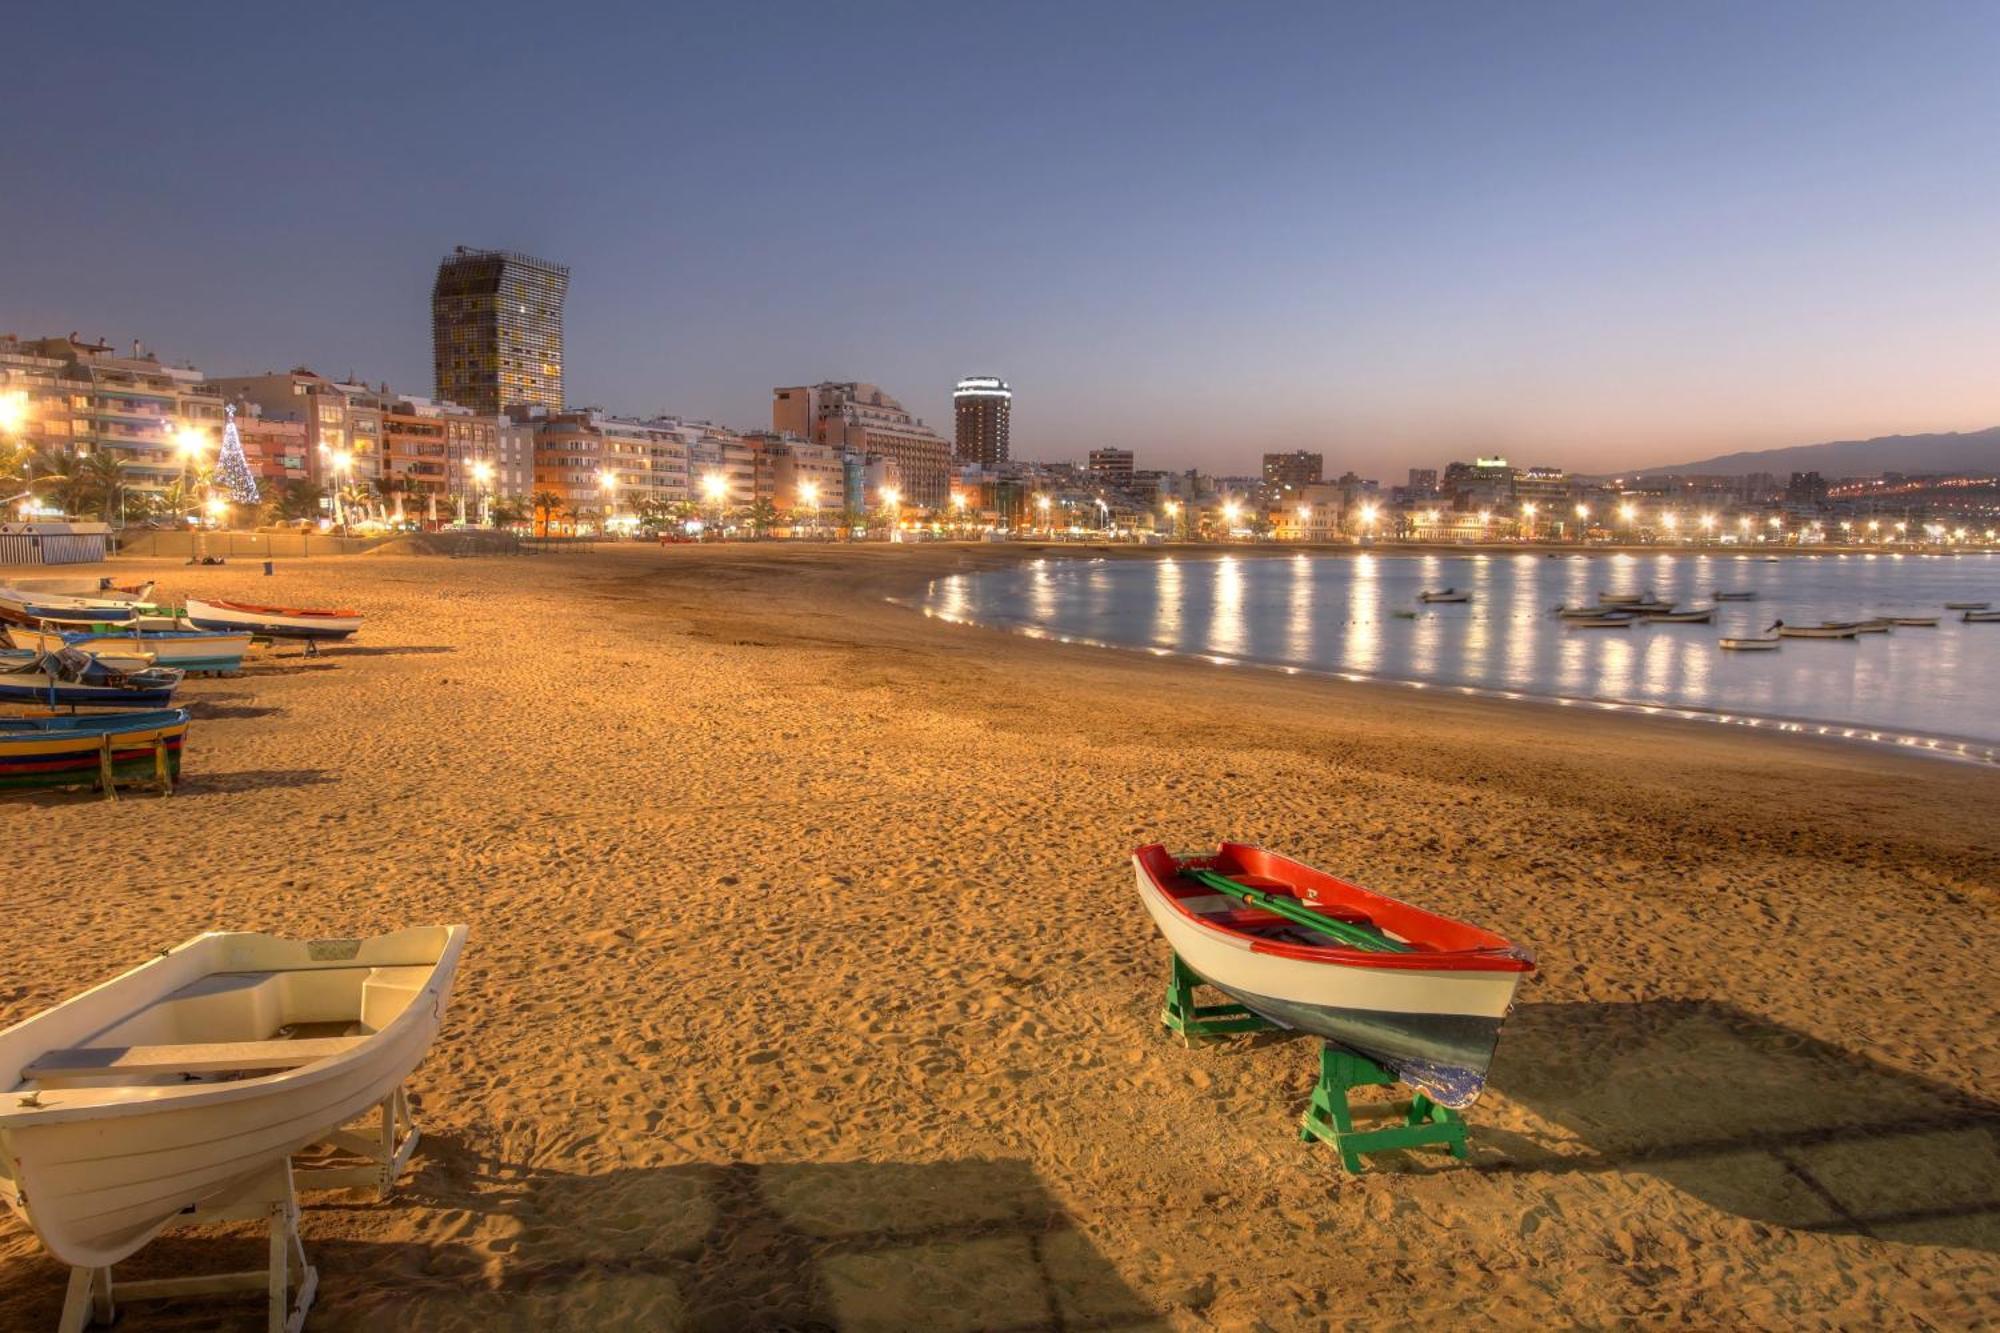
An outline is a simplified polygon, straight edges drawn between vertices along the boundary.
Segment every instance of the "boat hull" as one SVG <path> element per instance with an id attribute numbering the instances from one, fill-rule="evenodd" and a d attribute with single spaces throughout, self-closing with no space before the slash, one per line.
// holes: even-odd
<path id="1" fill-rule="evenodd" d="M 178 778 L 189 716 L 185 710 L 168 710 L 126 717 L 23 719 L 0 720 L 0 789 L 53 789 L 97 784 L 101 779 L 103 743 L 107 735 L 111 741 L 114 780 L 150 778 L 155 772 L 155 746 L 165 744 L 169 775 Z"/>
<path id="2" fill-rule="evenodd" d="M 362 617 L 356 615 L 341 615 L 336 613 L 288 614 L 278 609 L 205 602 L 191 598 L 186 603 L 185 618 L 197 628 L 211 630 L 243 630 L 263 637 L 293 639 L 339 640 L 349 637 L 360 629 Z"/>
<path id="3" fill-rule="evenodd" d="M 122 652 L 141 651 L 153 655 L 155 665 L 197 672 L 219 672 L 239 669 L 252 641 L 249 633 L 197 631 L 142 632 L 135 634 L 56 633 L 12 626 L 4 632 L 16 648 L 50 652 L 67 645 L 93 655 L 115 656 Z"/>
<path id="4" fill-rule="evenodd" d="M 362 942 L 358 961 L 344 960 L 320 969 L 426 967 L 429 975 L 395 1019 L 349 1052 L 293 1070 L 234 1080 L 112 1090 L 136 1095 L 107 1101 L 104 1089 L 58 1089 L 37 1093 L 38 1106 L 15 1105 L 0 1112 L 0 1137 L 14 1181 L 14 1204 L 55 1258 L 76 1266 L 106 1267 L 131 1255 L 184 1210 L 222 1203 L 269 1168 L 382 1102 L 413 1071 L 436 1035 L 465 937 L 465 926 L 417 929 Z M 119 991 L 157 997 L 219 973 L 210 965 L 219 948 L 239 939 L 291 946 L 264 936 L 208 935 L 0 1034 L 0 1076 L 17 1089 L 24 1065 L 51 1049 L 77 1044 L 105 1029 L 91 1013 L 118 1010 Z"/>
<path id="5" fill-rule="evenodd" d="M 1446 1107 L 1465 1108 L 1483 1091 L 1497 1040 L 1527 963 L 1500 970 L 1412 966 L 1382 967 L 1351 964 L 1326 957 L 1285 956 L 1259 950 L 1252 938 L 1205 922 L 1180 909 L 1141 856 L 1134 857 L 1137 892 L 1159 931 L 1186 966 L 1203 980 L 1271 1022 L 1327 1039 L 1371 1058 Z"/>

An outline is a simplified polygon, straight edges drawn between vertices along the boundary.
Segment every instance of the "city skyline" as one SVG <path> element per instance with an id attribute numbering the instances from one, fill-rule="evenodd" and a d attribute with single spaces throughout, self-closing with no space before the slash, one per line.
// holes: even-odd
<path id="1" fill-rule="evenodd" d="M 366 29 L 314 30 L 313 98 L 293 98 L 292 23 L 236 23 L 225 8 L 183 15 L 171 31 L 73 33 L 41 14 L 18 25 L 26 61 L 7 98 L 67 109 L 10 144 L 1 225 L 37 244 L 0 290 L 0 331 L 139 340 L 218 375 L 314 368 L 417 387 L 430 381 L 429 285 L 437 256 L 456 244 L 526 251 L 572 267 L 565 366 L 571 403 L 757 425 L 773 384 L 874 381 L 944 434 L 957 380 L 991 370 L 1014 386 L 1013 454 L 1081 460 L 1094 447 L 1132 448 L 1150 466 L 1250 473 L 1263 453 L 1308 450 L 1381 476 L 1481 452 L 1595 472 L 1834 439 L 1991 427 L 2000 416 L 1990 368 L 1999 355 L 1995 95 L 1982 73 L 2000 44 L 2000 14 L 1797 5 L 1610 15 L 1587 7 L 1540 6 L 1502 16 L 1471 11 L 1291 18 L 1153 8 L 1082 15 L 1060 54 L 1039 48 L 1031 15 L 997 32 L 970 73 L 949 59 L 950 19 L 884 9 L 842 31 L 791 30 L 779 9 L 730 20 L 646 18 L 681 56 L 673 74 L 633 92 L 644 42 L 568 33 L 515 50 L 498 22 L 453 69 L 499 79 L 553 59 L 589 63 L 619 115 L 543 102 L 457 123 L 457 84 L 413 77 L 446 39 L 441 19 L 412 18 L 393 44 Z M 562 170 L 444 168 L 474 136 L 501 137 Z M 894 54 L 900 76 L 859 92 L 843 82 L 841 54 L 865 47 Z M 712 99 L 718 87 L 785 69 L 787 83 L 757 105 Z M 816 149 L 821 172 L 766 174 L 783 146 Z"/>

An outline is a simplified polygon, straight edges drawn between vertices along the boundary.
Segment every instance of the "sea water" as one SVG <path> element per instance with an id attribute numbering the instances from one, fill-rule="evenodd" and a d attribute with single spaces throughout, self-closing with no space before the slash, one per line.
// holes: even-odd
<path id="1" fill-rule="evenodd" d="M 1916 746 L 1988 761 L 2000 759 L 2000 624 L 1964 623 L 1945 601 L 2000 601 L 2000 556 L 1688 554 L 1369 554 L 1169 556 L 1155 560 L 1043 559 L 1002 570 L 940 578 L 921 603 L 930 614 L 1076 641 L 1436 688 L 1642 709 Z M 1602 593 L 1647 593 L 1681 607 L 1715 605 L 1712 624 L 1641 623 L 1622 629 L 1574 629 L 1553 613 L 1558 606 L 1596 605 Z M 1936 628 L 1901 627 L 1848 640 L 1786 639 L 1775 653 L 1721 650 L 1719 638 L 1763 636 L 1774 621 L 1815 624 L 1899 614 L 1941 616 Z M 1420 604 L 1419 591 L 1450 587 L 1471 592 L 1468 604 Z M 1756 592 L 1755 601 L 1714 601 L 1715 590 Z"/>

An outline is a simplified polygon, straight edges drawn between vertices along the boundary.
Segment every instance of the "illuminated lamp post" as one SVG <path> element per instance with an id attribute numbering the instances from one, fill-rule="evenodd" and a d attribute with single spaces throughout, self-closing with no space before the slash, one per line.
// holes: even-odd
<path id="1" fill-rule="evenodd" d="M 1036 506 L 1040 512 L 1041 525 L 1045 536 L 1052 535 L 1050 513 L 1052 500 L 1048 494 L 1042 493 L 1035 497 Z"/>
<path id="2" fill-rule="evenodd" d="M 816 537 L 819 519 L 819 486 L 815 481 L 807 480 L 799 483 L 797 487 L 797 495 L 799 504 L 807 509 L 809 516 L 808 531 Z"/>
<path id="3" fill-rule="evenodd" d="M 900 490 L 895 487 L 884 487 L 880 493 L 881 500 L 888 513 L 888 520 L 890 528 L 890 541 L 900 542 Z"/>
<path id="4" fill-rule="evenodd" d="M 728 495 L 729 486 L 727 478 L 719 472 L 711 472 L 704 475 L 702 483 L 703 492 L 714 512 L 713 524 L 716 538 L 720 540 L 724 503 Z"/>

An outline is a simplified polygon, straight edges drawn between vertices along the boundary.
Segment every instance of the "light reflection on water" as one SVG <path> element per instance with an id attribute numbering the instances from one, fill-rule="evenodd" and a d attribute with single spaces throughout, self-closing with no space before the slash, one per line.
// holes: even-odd
<path id="1" fill-rule="evenodd" d="M 2000 625 L 1965 624 L 1941 609 L 1943 601 L 2000 600 L 2000 557 L 1977 555 L 1952 559 L 1760 557 L 1722 554 L 1567 557 L 1363 553 L 1351 556 L 1030 562 L 1010 569 L 936 580 L 923 606 L 947 618 L 1016 627 L 1062 637 L 1317 670 L 1539 695 L 1782 718 L 2000 742 Z M 1650 593 L 1683 606 L 1710 603 L 1716 588 L 1755 590 L 1758 601 L 1718 603 L 1712 625 L 1645 625 L 1598 631 L 1569 629 L 1552 612 L 1557 605 L 1593 604 L 1601 593 Z M 1896 613 L 1945 615 L 1937 629 L 1907 627 L 1850 641 L 1787 640 L 1776 653 L 1738 654 L 1720 651 L 1718 637 L 1761 635 L 1775 619 L 1804 624 Z M 1417 591 L 1443 585 L 1471 589 L 1472 603 L 1419 606 Z"/>

